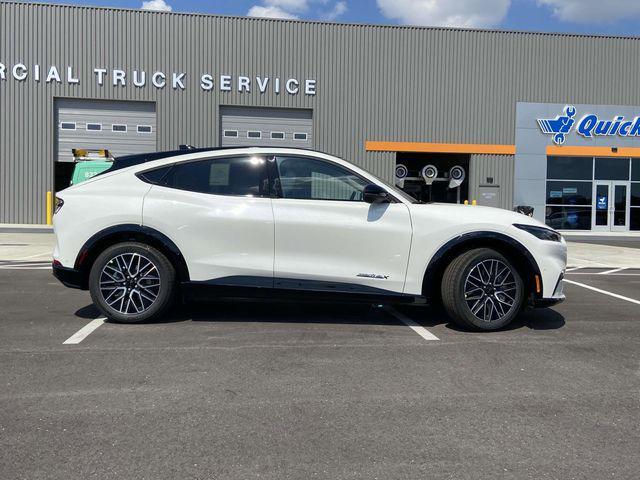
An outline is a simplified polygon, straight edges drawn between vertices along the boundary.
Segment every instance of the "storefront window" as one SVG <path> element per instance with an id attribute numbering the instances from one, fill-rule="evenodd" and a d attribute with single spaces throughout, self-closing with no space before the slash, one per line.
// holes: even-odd
<path id="1" fill-rule="evenodd" d="M 547 158 L 547 178 L 561 180 L 593 180 L 593 157 L 557 157 L 551 156 Z"/>
<path id="2" fill-rule="evenodd" d="M 630 162 L 628 158 L 595 158 L 595 180 L 618 180 L 629 181 L 629 168 Z"/>
<path id="3" fill-rule="evenodd" d="M 591 229 L 592 207 L 546 206 L 546 208 L 546 224 L 555 229 L 564 230 L 587 230 Z"/>
<path id="4" fill-rule="evenodd" d="M 592 203 L 592 182 L 582 181 L 547 181 L 547 198 L 546 203 L 550 205 L 581 205 L 590 206 Z"/>
<path id="5" fill-rule="evenodd" d="M 631 182 L 630 215 L 630 230 L 640 230 L 640 182 Z M 640 163 L 639 159 L 634 159 L 634 161 L 638 161 Z"/>
<path id="6" fill-rule="evenodd" d="M 640 230 L 640 207 L 632 207 L 630 210 L 630 230 L 636 230 L 636 231 Z"/>
<path id="7" fill-rule="evenodd" d="M 632 165 L 631 180 L 634 181 L 640 181 L 640 158 L 635 158 L 637 159 L 632 159 Z"/>

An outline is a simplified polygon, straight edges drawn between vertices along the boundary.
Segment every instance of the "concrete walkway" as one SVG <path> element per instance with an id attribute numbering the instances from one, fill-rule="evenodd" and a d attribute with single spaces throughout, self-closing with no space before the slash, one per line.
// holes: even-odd
<path id="1" fill-rule="evenodd" d="M 640 249 L 627 247 L 595 244 L 568 242 L 568 252 L 569 256 L 568 263 L 568 267 L 600 267 L 623 268 L 640 268 Z"/>
<path id="2" fill-rule="evenodd" d="M 54 245 L 54 234 L 49 232 L 41 233 L 10 232 L 12 233 L 0 233 L 0 261 L 20 261 L 35 262 L 50 261 Z"/>
<path id="3" fill-rule="evenodd" d="M 569 259 L 568 263 L 569 267 L 600 267 L 623 268 L 640 268 L 640 249 L 599 244 L 568 242 Z M 54 237 L 52 233 L 10 232 L 12 233 L 0 233 L 0 261 L 12 261 L 41 262 L 50 261 L 54 243 Z"/>

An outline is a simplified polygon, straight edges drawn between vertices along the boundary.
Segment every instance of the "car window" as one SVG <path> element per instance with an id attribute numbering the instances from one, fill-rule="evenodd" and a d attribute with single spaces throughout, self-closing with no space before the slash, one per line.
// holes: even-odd
<path id="1" fill-rule="evenodd" d="M 259 157 L 228 157 L 216 159 L 209 159 L 175 164 L 162 183 L 168 187 L 196 192 L 220 195 L 251 196 L 268 196 L 268 183 L 266 171 L 266 165 L 264 159 Z"/>
<path id="2" fill-rule="evenodd" d="M 363 191 L 368 182 L 347 169 L 326 161 L 311 158 L 283 156 L 276 158 L 279 180 L 277 187 L 281 196 L 285 198 L 323 200 L 363 201 Z"/>

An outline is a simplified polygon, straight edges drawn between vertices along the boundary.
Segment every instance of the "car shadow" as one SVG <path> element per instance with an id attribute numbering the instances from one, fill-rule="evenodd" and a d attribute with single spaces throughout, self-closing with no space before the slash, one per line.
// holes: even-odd
<path id="1" fill-rule="evenodd" d="M 564 327 L 565 323 L 564 316 L 558 312 L 550 308 L 538 308 L 536 309 L 527 309 L 520 314 L 515 320 L 505 327 L 496 331 L 511 331 L 526 328 L 533 330 L 556 330 Z M 399 308 L 402 312 L 414 321 L 427 328 L 445 324 L 448 329 L 461 332 L 471 332 L 459 326 L 449 320 L 442 307 L 408 306 Z M 488 333 L 479 331 L 477 333 Z"/>
<path id="2" fill-rule="evenodd" d="M 154 324 L 179 323 L 188 321 L 201 322 L 239 323 L 244 322 L 318 324 L 399 325 L 400 320 L 388 312 L 384 306 L 374 304 L 302 301 L 279 301 L 259 299 L 247 300 L 236 299 L 205 302 L 176 303 L 163 318 L 145 323 Z M 517 330 L 525 327 L 534 330 L 552 330 L 562 328 L 565 324 L 564 316 L 554 310 L 546 308 L 527 310 L 501 331 Z M 454 331 L 469 332 L 450 321 L 442 308 L 423 306 L 397 306 L 397 310 L 415 322 L 427 328 L 442 325 Z M 81 318 L 91 319 L 100 317 L 101 313 L 94 305 L 90 304 L 76 311 L 75 315 Z"/>

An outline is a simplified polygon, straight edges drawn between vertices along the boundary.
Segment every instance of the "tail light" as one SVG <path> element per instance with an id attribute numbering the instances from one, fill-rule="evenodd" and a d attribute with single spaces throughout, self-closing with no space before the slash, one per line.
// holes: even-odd
<path id="1" fill-rule="evenodd" d="M 55 205 L 54 214 L 57 214 L 64 204 L 64 200 L 56 196 L 55 199 Z"/>

